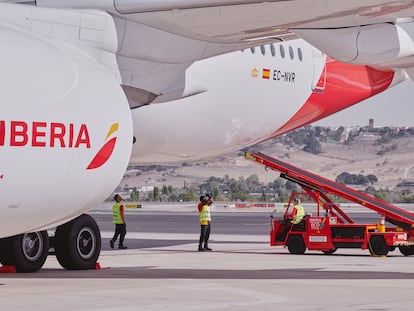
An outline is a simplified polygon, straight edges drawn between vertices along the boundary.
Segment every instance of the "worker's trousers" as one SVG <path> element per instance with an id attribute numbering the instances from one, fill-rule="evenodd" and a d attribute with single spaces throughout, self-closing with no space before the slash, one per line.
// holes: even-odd
<path id="1" fill-rule="evenodd" d="M 122 246 L 127 232 L 126 229 L 126 224 L 116 224 L 114 236 L 113 235 L 112 241 L 115 243 L 119 235 L 120 238 L 119 245 Z"/>
<path id="2" fill-rule="evenodd" d="M 208 242 L 210 234 L 211 226 L 209 221 L 208 225 L 201 225 L 200 237 L 199 242 L 199 247 L 203 247 L 203 243 L 204 244 L 204 248 L 208 247 Z"/>

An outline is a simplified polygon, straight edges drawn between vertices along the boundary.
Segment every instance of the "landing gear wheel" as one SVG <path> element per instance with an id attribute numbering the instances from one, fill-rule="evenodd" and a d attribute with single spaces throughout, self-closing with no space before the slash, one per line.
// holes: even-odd
<path id="1" fill-rule="evenodd" d="M 410 245 L 412 246 L 399 246 L 399 249 L 402 255 L 403 254 L 405 256 L 409 256 L 414 255 L 414 245 Z"/>
<path id="2" fill-rule="evenodd" d="M 101 240 L 99 228 L 96 222 L 91 216 L 84 214 L 63 225 L 57 227 L 55 234 L 55 251 L 57 259 L 63 268 L 70 270 L 79 270 L 94 269 L 101 250 Z"/>
<path id="3" fill-rule="evenodd" d="M 49 238 L 46 231 L 39 232 L 35 232 L 22 234 L 0 240 L 0 262 L 4 265 L 11 265 L 16 267 L 16 272 L 26 273 L 38 271 L 44 264 L 48 255 L 49 245 Z"/>
<path id="4" fill-rule="evenodd" d="M 375 256 L 375 255 L 380 256 L 385 256 L 388 254 L 389 250 L 389 246 L 387 245 L 383 236 L 373 236 L 370 238 L 369 247 L 370 253 Z"/>
<path id="5" fill-rule="evenodd" d="M 305 244 L 301 235 L 291 235 L 288 239 L 287 243 L 286 244 L 290 253 L 293 254 L 304 254 L 306 249 L 306 248 Z"/>

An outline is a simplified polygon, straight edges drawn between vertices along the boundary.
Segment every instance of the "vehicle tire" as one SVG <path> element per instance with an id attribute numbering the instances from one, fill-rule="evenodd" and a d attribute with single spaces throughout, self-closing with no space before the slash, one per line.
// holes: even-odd
<path id="1" fill-rule="evenodd" d="M 286 244 L 290 253 L 293 254 L 304 254 L 306 250 L 306 248 L 305 244 L 301 235 L 296 234 L 294 235 L 290 235 L 288 239 Z"/>
<path id="2" fill-rule="evenodd" d="M 405 256 L 409 256 L 414 255 L 414 245 L 410 245 L 412 246 L 399 246 L 399 249 L 402 255 L 403 254 Z"/>
<path id="3" fill-rule="evenodd" d="M 382 236 L 372 236 L 370 239 L 369 245 L 370 253 L 373 255 L 382 256 L 386 256 L 388 253 L 390 248 L 389 247 L 386 243 L 384 237 Z"/>
<path id="4" fill-rule="evenodd" d="M 15 266 L 16 272 L 23 273 L 35 272 L 42 268 L 48 255 L 49 245 L 49 238 L 46 231 L 39 232 L 34 232 L 22 234 L 7 238 L 2 240 L 0 244 L 0 262 L 4 265 L 10 265 Z"/>
<path id="5" fill-rule="evenodd" d="M 84 214 L 67 223 L 57 227 L 55 234 L 55 253 L 58 261 L 62 267 L 68 270 L 79 270 L 94 269 L 101 250 L 101 240 L 99 228 L 96 222 L 91 216 Z"/>
<path id="6" fill-rule="evenodd" d="M 335 253 L 337 250 L 337 248 L 334 249 L 326 251 L 322 251 L 323 253 L 329 255 Z"/>

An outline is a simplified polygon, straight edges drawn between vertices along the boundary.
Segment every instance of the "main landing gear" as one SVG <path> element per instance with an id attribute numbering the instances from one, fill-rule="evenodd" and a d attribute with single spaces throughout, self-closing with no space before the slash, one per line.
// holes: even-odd
<path id="1" fill-rule="evenodd" d="M 57 259 L 62 267 L 69 270 L 83 270 L 95 268 L 101 249 L 101 240 L 99 228 L 95 220 L 89 215 L 84 214 L 67 223 L 57 227 L 54 238 L 49 238 L 46 231 L 35 232 L 22 234 L 11 237 L 0 239 L 0 264 L 5 265 L 15 266 L 17 272 L 34 272 L 42 268 L 45 262 L 49 252 L 49 247 L 54 248 Z"/>

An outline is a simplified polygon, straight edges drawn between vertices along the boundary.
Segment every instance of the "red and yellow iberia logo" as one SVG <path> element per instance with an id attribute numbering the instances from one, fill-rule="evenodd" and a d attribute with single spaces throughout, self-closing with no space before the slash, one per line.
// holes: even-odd
<path id="1" fill-rule="evenodd" d="M 105 138 L 106 143 L 101 148 L 94 157 L 90 163 L 87 167 L 87 170 L 90 170 L 98 168 L 105 164 L 111 156 L 115 147 L 117 137 L 114 137 L 109 140 L 108 139 L 112 134 L 118 131 L 119 125 L 118 123 L 113 123 L 115 124 L 112 124 Z"/>

